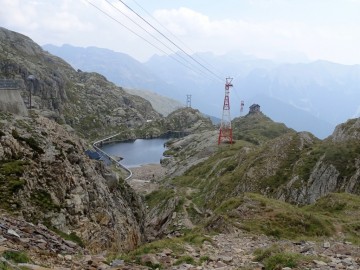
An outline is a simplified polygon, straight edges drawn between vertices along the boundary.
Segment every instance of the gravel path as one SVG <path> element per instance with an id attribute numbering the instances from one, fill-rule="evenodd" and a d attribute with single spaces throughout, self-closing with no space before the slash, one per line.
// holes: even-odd
<path id="1" fill-rule="evenodd" d="M 166 174 L 166 169 L 159 164 L 148 164 L 138 167 L 130 168 L 134 175 L 128 181 L 129 185 L 137 192 L 141 194 L 147 194 L 159 188 L 158 182 L 163 179 Z"/>

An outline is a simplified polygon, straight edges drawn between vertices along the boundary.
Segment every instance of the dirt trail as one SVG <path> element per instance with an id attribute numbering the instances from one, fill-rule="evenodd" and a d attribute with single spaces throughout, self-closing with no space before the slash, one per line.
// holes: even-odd
<path id="1" fill-rule="evenodd" d="M 159 188 L 158 182 L 163 179 L 166 174 L 166 169 L 159 164 L 147 164 L 139 167 L 130 168 L 134 175 L 128 181 L 129 185 L 139 194 L 147 194 Z"/>

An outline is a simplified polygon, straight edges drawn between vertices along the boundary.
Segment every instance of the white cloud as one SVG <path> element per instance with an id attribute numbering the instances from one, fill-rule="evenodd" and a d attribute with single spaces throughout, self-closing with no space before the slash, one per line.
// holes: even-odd
<path id="1" fill-rule="evenodd" d="M 207 7 L 198 12 L 190 8 L 182 7 L 170 9 L 158 9 L 153 14 L 158 20 L 195 51 L 212 51 L 219 54 L 232 50 L 237 50 L 263 57 L 274 57 L 284 51 L 289 52 L 293 51 L 305 53 L 312 59 L 320 58 L 345 63 L 360 63 L 360 56 L 357 51 L 360 46 L 360 33 L 358 29 L 359 22 L 353 14 L 348 20 L 346 16 L 339 23 L 331 23 L 333 9 L 327 13 L 325 9 L 318 13 L 312 10 L 311 23 L 306 16 L 302 17 L 300 10 L 295 19 L 288 16 L 295 6 L 291 5 L 292 1 L 280 0 L 249 0 L 252 10 L 244 16 L 237 15 L 224 19 L 215 19 L 209 15 Z M 107 17 L 92 6 L 85 0 L 76 1 L 70 0 L 0 0 L 0 25 L 9 29 L 23 33 L 41 44 L 50 43 L 60 45 L 64 43 L 68 43 L 79 46 L 95 46 L 108 48 L 130 54 L 140 60 L 159 52 L 148 44 L 111 19 Z M 105 1 L 101 0 L 88 0 L 110 15 L 156 45 L 163 46 L 141 30 Z M 119 1 L 110 0 L 119 10 L 139 23 L 150 32 L 158 36 L 158 34 L 123 6 Z M 282 7 L 287 10 L 264 18 L 256 16 L 265 12 L 270 6 L 273 13 Z M 350 3 L 347 10 L 358 4 L 360 0 L 348 0 L 343 3 Z M 307 10 L 311 1 L 304 1 L 303 12 Z M 298 1 L 296 7 L 302 6 Z M 333 6 L 336 1 L 331 1 Z M 240 4 L 235 8 L 240 8 Z"/>
<path id="2" fill-rule="evenodd" d="M 157 19 L 168 28 L 178 35 L 185 39 L 187 44 L 199 50 L 215 51 L 221 53 L 231 50 L 239 50 L 262 57 L 274 57 L 282 51 L 293 51 L 302 52 L 308 55 L 313 59 L 323 58 L 330 60 L 349 63 L 354 60 L 354 54 L 360 45 L 360 36 L 355 25 L 338 26 L 328 25 L 313 25 L 309 23 L 285 20 L 278 20 L 256 21 L 237 19 L 239 20 L 212 20 L 203 14 L 199 13 L 187 8 L 178 8 L 180 9 L 162 10 L 157 10 L 154 14 Z M 257 4 L 267 4 L 267 1 L 257 1 Z M 344 52 L 343 48 L 347 48 L 348 52 Z M 360 57 L 356 60 L 360 63 Z M 273 0 L 278 2 L 283 0 Z"/>

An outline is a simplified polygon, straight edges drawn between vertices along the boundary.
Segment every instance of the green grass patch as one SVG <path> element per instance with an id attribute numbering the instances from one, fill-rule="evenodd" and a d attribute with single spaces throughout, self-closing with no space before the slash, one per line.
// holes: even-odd
<path id="1" fill-rule="evenodd" d="M 312 258 L 304 256 L 304 255 L 286 252 L 285 253 L 283 249 L 276 245 L 271 246 L 271 247 L 263 249 L 256 249 L 254 252 L 255 257 L 254 260 L 256 261 L 263 262 L 265 270 L 274 270 L 281 269 L 285 267 L 294 268 L 298 266 L 303 262 L 309 262 Z"/>
<path id="2" fill-rule="evenodd" d="M 9 161 L 0 161 L 0 198 L 1 196 L 0 206 L 8 210 L 14 210 L 14 206 L 16 208 L 20 207 L 20 203 L 12 196 L 25 187 L 26 181 L 21 178 L 26 168 L 28 162 L 19 160 L 11 160 Z"/>
<path id="3" fill-rule="evenodd" d="M 195 261 L 193 257 L 189 256 L 183 256 L 181 257 L 175 261 L 174 265 L 179 265 L 184 263 L 194 265 L 195 263 Z"/>
<path id="4" fill-rule="evenodd" d="M 60 206 L 56 205 L 53 201 L 50 194 L 47 191 L 43 190 L 37 190 L 33 192 L 32 191 L 30 198 L 30 199 L 35 205 L 44 210 L 50 211 L 54 211 L 56 212 L 60 211 Z"/>
<path id="5" fill-rule="evenodd" d="M 13 268 L 6 263 L 7 262 L 0 261 L 0 270 L 12 270 L 15 268 Z"/>
<path id="6" fill-rule="evenodd" d="M 304 210 L 306 211 L 322 217 L 335 225 L 336 225 L 337 229 L 342 231 L 345 235 L 346 239 L 354 244 L 360 244 L 360 196 L 352 194 L 344 193 L 332 193 L 319 199 L 315 204 L 303 207 Z"/>
<path id="7" fill-rule="evenodd" d="M 78 244 L 79 246 L 84 247 L 85 247 L 85 245 L 82 239 L 78 236 L 77 236 L 75 232 L 70 232 L 72 233 L 68 234 L 54 227 L 50 226 L 49 229 L 50 229 L 57 234 L 62 238 L 65 240 L 69 240 L 73 242 Z"/>
<path id="8" fill-rule="evenodd" d="M 184 241 L 193 245 L 197 246 L 201 246 L 205 241 L 212 242 L 211 238 L 207 237 L 202 234 L 195 233 L 192 233 L 185 235 L 183 238 Z"/>
<path id="9" fill-rule="evenodd" d="M 165 189 L 160 189 L 148 194 L 145 196 L 145 200 L 150 209 L 151 209 L 156 206 L 158 206 L 167 202 L 169 199 L 174 197 L 175 196 L 175 192 L 173 190 Z"/>
<path id="10" fill-rule="evenodd" d="M 0 174 L 7 176 L 13 175 L 16 176 L 22 176 L 25 170 L 25 165 L 28 165 L 28 162 L 20 160 L 14 160 L 12 161 L 1 161 L 0 166 Z"/>
<path id="11" fill-rule="evenodd" d="M 7 250 L 8 251 L 4 251 L 3 256 L 5 259 L 11 261 L 15 263 L 27 263 L 31 261 L 27 254 L 24 252 L 19 251 L 15 251 Z"/>
<path id="12" fill-rule="evenodd" d="M 173 251 L 175 253 L 180 254 L 184 252 L 185 251 L 183 245 L 183 240 L 179 238 L 173 238 L 171 239 L 164 239 L 145 244 L 143 245 L 123 256 L 121 256 L 124 260 L 129 261 L 136 260 L 137 257 L 138 259 L 141 255 L 148 254 L 155 254 L 161 252 L 165 249 L 169 249 Z"/>
<path id="13" fill-rule="evenodd" d="M 271 256 L 265 259 L 263 262 L 265 269 L 266 270 L 272 270 L 281 269 L 286 267 L 293 268 L 297 267 L 299 263 L 303 257 L 299 254 L 289 253 L 279 253 Z"/>
<path id="14" fill-rule="evenodd" d="M 278 200 L 267 198 L 258 194 L 248 193 L 240 197 L 231 198 L 224 202 L 215 212 L 217 215 L 222 216 L 230 224 L 234 224 L 241 229 L 257 234 L 264 234 L 278 238 L 293 239 L 314 238 L 330 236 L 334 233 L 334 228 L 330 221 L 321 215 L 316 215 L 316 213 L 308 212 L 303 209 Z M 214 218 L 213 222 L 218 222 L 218 218 Z M 210 222 L 207 227 L 212 227 Z"/>
<path id="15" fill-rule="evenodd" d="M 244 201 L 242 197 L 234 197 L 232 198 L 231 198 L 222 203 L 215 211 L 215 212 L 219 214 L 229 212 L 227 211 L 235 209 L 240 205 L 244 202 Z"/>
<path id="16" fill-rule="evenodd" d="M 13 129 L 12 131 L 12 135 L 16 140 L 24 142 L 33 150 L 38 154 L 44 154 L 44 150 L 40 147 L 38 142 L 32 137 L 23 137 L 19 135 L 16 129 Z"/>

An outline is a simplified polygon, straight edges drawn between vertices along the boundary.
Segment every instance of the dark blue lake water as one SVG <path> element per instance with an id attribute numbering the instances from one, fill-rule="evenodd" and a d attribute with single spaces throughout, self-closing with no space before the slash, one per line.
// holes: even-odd
<path id="1" fill-rule="evenodd" d="M 155 139 L 138 139 L 134 141 L 108 144 L 101 147 L 101 149 L 111 156 L 115 156 L 124 158 L 120 163 L 127 167 L 135 167 L 140 166 L 144 164 L 159 164 L 165 150 L 164 143 L 169 139 L 163 139 L 157 138 Z"/>

